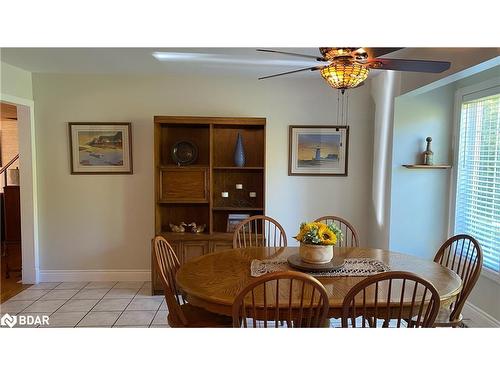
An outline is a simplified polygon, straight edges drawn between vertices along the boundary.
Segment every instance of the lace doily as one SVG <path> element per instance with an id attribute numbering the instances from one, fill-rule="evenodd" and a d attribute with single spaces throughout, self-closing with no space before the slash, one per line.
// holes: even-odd
<path id="1" fill-rule="evenodd" d="M 337 276 L 368 276 L 382 272 L 390 271 L 390 269 L 386 264 L 378 260 L 369 258 L 346 258 L 343 266 L 339 269 L 331 271 L 307 272 L 313 276 L 326 276 L 330 277 Z M 262 260 L 254 259 L 251 263 L 251 277 L 258 277 L 269 273 L 282 271 L 295 270 L 289 266 L 286 259 L 280 258 Z"/>

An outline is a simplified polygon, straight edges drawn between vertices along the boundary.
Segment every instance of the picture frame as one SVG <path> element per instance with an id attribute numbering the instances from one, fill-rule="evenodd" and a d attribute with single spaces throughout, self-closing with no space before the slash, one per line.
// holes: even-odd
<path id="1" fill-rule="evenodd" d="M 289 125 L 289 151 L 288 176 L 348 176 L 348 156 L 349 134 L 349 126 L 331 125 L 317 125 L 313 126 L 297 125 Z"/>
<path id="2" fill-rule="evenodd" d="M 131 123 L 127 122 L 68 122 L 69 134 L 71 174 L 133 174 Z"/>
<path id="3" fill-rule="evenodd" d="M 227 225 L 227 232 L 234 232 L 234 231 L 238 224 L 239 224 L 243 221 L 249 218 L 251 216 L 248 214 L 228 214 Z"/>

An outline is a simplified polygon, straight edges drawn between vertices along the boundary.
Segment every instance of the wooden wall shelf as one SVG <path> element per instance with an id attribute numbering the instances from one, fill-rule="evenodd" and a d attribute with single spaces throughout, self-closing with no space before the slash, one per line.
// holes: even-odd
<path id="1" fill-rule="evenodd" d="M 433 165 L 413 164 L 404 164 L 403 167 L 410 169 L 449 169 L 453 166 L 449 165 Z"/>
<path id="2" fill-rule="evenodd" d="M 189 117 L 155 116 L 154 121 L 155 144 L 154 148 L 155 162 L 155 233 L 163 235 L 172 246 L 181 263 L 205 254 L 232 248 L 232 233 L 226 233 L 228 214 L 245 214 L 252 215 L 265 214 L 265 134 L 266 118 Z M 177 166 L 171 155 L 171 147 L 180 140 L 192 141 L 198 148 L 198 158 L 193 164 L 186 166 Z M 169 223 L 179 226 L 180 222 L 202 224 L 207 226 L 203 233 L 171 233 Z M 236 167 L 232 158 L 238 134 L 242 137 L 246 160 L 245 167 Z M 154 295 L 162 293 L 162 287 L 154 266 L 152 272 L 152 287 Z M 229 192 L 229 199 L 220 197 L 222 192 Z M 236 189 L 236 185 L 243 185 L 243 189 Z M 246 207 L 233 207 L 241 204 Z"/>

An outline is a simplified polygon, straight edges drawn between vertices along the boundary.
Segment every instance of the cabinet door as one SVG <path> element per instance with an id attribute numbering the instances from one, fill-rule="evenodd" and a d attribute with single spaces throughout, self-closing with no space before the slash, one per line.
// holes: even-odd
<path id="1" fill-rule="evenodd" d="M 209 250 L 209 241 L 184 241 L 182 245 L 182 253 L 183 257 L 182 264 L 193 258 L 207 254 L 208 254 Z"/>
<path id="2" fill-rule="evenodd" d="M 222 240 L 218 241 L 211 241 L 211 252 L 216 252 L 228 250 L 232 249 L 232 241 L 225 241 Z"/>
<path id="3" fill-rule="evenodd" d="M 203 203 L 208 203 L 209 199 L 209 190 L 208 186 L 209 172 L 207 168 L 188 167 L 190 168 L 162 168 L 160 171 L 159 201 L 163 202 L 190 203 L 196 202 Z"/>

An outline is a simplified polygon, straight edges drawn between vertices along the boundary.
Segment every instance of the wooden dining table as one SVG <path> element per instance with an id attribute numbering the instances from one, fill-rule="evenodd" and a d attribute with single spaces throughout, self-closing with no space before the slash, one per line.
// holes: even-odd
<path id="1" fill-rule="evenodd" d="M 231 316 L 233 302 L 238 294 L 248 283 L 256 278 L 251 276 L 250 267 L 252 260 L 257 259 L 262 260 L 280 257 L 282 259 L 294 254 L 298 253 L 299 247 L 270 248 L 266 247 L 253 247 L 218 252 L 191 259 L 180 267 L 176 275 L 177 284 L 189 303 L 215 313 Z M 462 287 L 462 282 L 457 274 L 435 262 L 406 254 L 379 249 L 354 247 L 334 248 L 334 257 L 339 259 L 354 258 L 366 258 L 375 259 L 383 262 L 393 271 L 409 271 L 431 282 L 440 294 L 441 306 L 450 305 L 456 298 Z M 357 276 L 315 276 L 323 284 L 327 292 L 330 306 L 328 315 L 331 319 L 341 317 L 342 304 L 345 296 L 354 285 L 366 277 Z M 406 295 L 405 300 L 410 304 L 412 297 L 411 292 Z"/>

